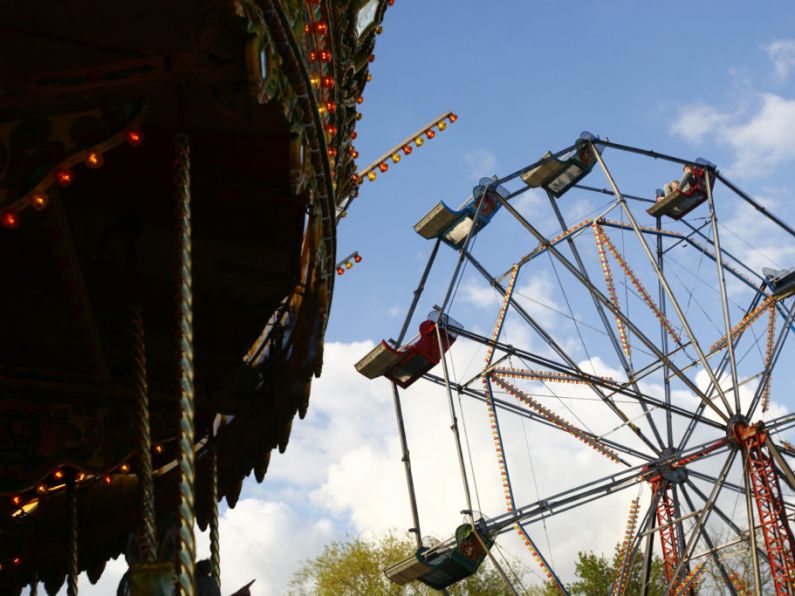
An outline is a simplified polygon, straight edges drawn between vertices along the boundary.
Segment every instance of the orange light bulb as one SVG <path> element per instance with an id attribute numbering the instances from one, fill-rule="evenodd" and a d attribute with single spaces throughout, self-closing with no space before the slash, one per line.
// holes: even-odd
<path id="1" fill-rule="evenodd" d="M 421 147 L 424 143 L 424 139 L 421 137 L 416 137 L 414 141 L 416 146 L 419 147 Z"/>
<path id="2" fill-rule="evenodd" d="M 61 470 L 56 470 L 53 475 L 55 477 L 54 478 L 59 480 L 64 478 L 64 472 Z"/>
<path id="3" fill-rule="evenodd" d="M 315 32 L 320 33 L 326 33 L 328 27 L 325 21 L 317 21 L 319 22 L 315 23 L 314 28 Z"/>
<path id="4" fill-rule="evenodd" d="M 33 208 L 40 211 L 46 208 L 49 203 L 49 199 L 47 195 L 43 193 L 36 193 L 31 199 L 31 204 Z"/>
<path id="5" fill-rule="evenodd" d="M 2 218 L 0 220 L 0 224 L 4 228 L 9 229 L 13 229 L 18 227 L 20 223 L 20 219 L 17 213 L 11 211 L 7 211 L 2 214 Z"/>
<path id="6" fill-rule="evenodd" d="M 328 76 L 321 78 L 321 86 L 324 88 L 330 88 L 334 87 L 335 83 L 333 77 Z"/>
<path id="7" fill-rule="evenodd" d="M 351 153 L 352 157 L 355 159 L 359 157 L 359 152 L 355 150 L 352 150 Z"/>
<path id="8" fill-rule="evenodd" d="M 69 186 L 74 180 L 74 176 L 72 172 L 68 169 L 60 169 L 56 171 L 55 176 L 57 182 L 60 186 L 65 187 Z"/>
<path id="9" fill-rule="evenodd" d="M 411 146 L 409 145 L 405 145 L 402 149 L 405 155 L 407 155 L 411 154 L 412 150 L 413 150 Z"/>
<path id="10" fill-rule="evenodd" d="M 106 474 L 106 475 L 103 476 L 103 483 L 107 485 L 110 485 L 113 481 L 113 480 L 112 476 Z"/>
<path id="11" fill-rule="evenodd" d="M 345 269 L 341 266 L 337 268 L 337 273 L 338 275 L 342 275 L 345 273 Z"/>
<path id="12" fill-rule="evenodd" d="M 14 495 L 11 499 L 11 503 L 15 506 L 19 506 L 22 502 L 22 498 L 18 495 Z"/>
<path id="13" fill-rule="evenodd" d="M 387 171 L 389 166 L 388 165 L 386 162 L 383 162 L 379 164 L 378 167 L 381 172 L 385 172 Z"/>
<path id="14" fill-rule="evenodd" d="M 452 113 L 448 116 L 448 119 L 450 123 L 454 123 L 458 118 L 458 117 L 456 114 Z"/>
<path id="15" fill-rule="evenodd" d="M 354 260 L 357 264 L 358 263 L 362 261 L 362 258 L 358 253 L 354 255 Z"/>
<path id="16" fill-rule="evenodd" d="M 430 139 L 434 138 L 435 134 L 436 134 L 434 130 L 430 129 L 428 129 L 425 133 L 427 138 Z"/>
<path id="17" fill-rule="evenodd" d="M 85 160 L 87 166 L 92 169 L 96 169 L 102 166 L 104 162 L 104 159 L 101 153 L 92 151 L 93 152 L 89 152 Z"/>
<path id="18" fill-rule="evenodd" d="M 43 484 L 41 484 L 37 486 L 37 489 L 36 489 L 39 494 L 46 494 L 48 490 L 47 486 Z"/>
<path id="19" fill-rule="evenodd" d="M 162 454 L 164 450 L 163 446 L 159 444 L 156 444 L 154 448 L 154 451 L 158 454 Z"/>
<path id="20" fill-rule="evenodd" d="M 128 463 L 124 463 L 120 466 L 120 470 L 124 473 L 126 473 L 130 471 L 130 466 Z"/>
<path id="21" fill-rule="evenodd" d="M 358 104 L 362 104 L 363 102 L 364 101 L 362 96 L 358 96 L 356 100 L 356 101 Z"/>

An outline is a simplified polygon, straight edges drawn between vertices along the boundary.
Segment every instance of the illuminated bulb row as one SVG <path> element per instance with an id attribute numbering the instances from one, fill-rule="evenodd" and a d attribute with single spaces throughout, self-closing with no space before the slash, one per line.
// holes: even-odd
<path id="1" fill-rule="evenodd" d="M 560 588 L 553 573 L 546 564 L 544 559 L 539 552 L 523 528 L 517 523 L 514 527 L 532 556 L 545 574 L 552 582 L 560 593 Z"/>
<path id="2" fill-rule="evenodd" d="M 435 127 L 440 131 L 444 131 L 449 123 L 455 122 L 458 118 L 456 114 L 450 112 L 450 114 L 434 123 L 412 141 L 402 147 L 400 150 L 393 153 L 386 159 L 368 169 L 354 175 L 354 183 L 361 184 L 365 178 L 370 181 L 375 181 L 377 177 L 376 169 L 382 173 L 388 172 L 389 167 L 388 160 L 395 164 L 399 163 L 402 158 L 399 151 L 402 151 L 405 156 L 411 155 L 413 149 L 412 144 L 418 148 L 426 142 L 422 135 L 423 133 L 427 139 L 433 139 L 436 134 Z"/>
<path id="3" fill-rule="evenodd" d="M 623 269 L 633 285 L 641 296 L 644 301 L 661 323 L 674 342 L 681 346 L 681 339 L 674 329 L 671 323 L 662 313 L 656 303 L 651 297 L 643 285 L 605 234 L 603 229 L 599 225 L 595 223 L 595 230 L 599 234 L 601 241 L 605 243 L 622 269 Z"/>
<path id="4" fill-rule="evenodd" d="M 620 311 L 620 305 L 613 281 L 613 277 L 602 241 L 602 237 L 599 233 L 599 228 L 597 223 L 593 222 L 594 237 L 596 241 L 597 249 L 605 280 L 607 286 L 609 299 L 616 309 Z M 623 321 L 618 315 L 614 316 L 623 351 L 629 359 L 631 356 L 631 348 Z"/>
<path id="5" fill-rule="evenodd" d="M 502 483 L 507 512 L 512 512 L 514 508 L 513 498 L 505 462 L 505 455 L 498 428 L 494 406 L 492 400 L 487 400 L 488 414 Z M 505 317 L 512 292 L 518 272 L 519 266 L 514 264 L 511 277 L 508 284 L 492 335 L 492 340 L 496 342 L 500 329 Z M 484 360 L 485 366 L 489 366 L 494 353 L 494 346 L 489 346 Z M 489 396 L 487 376 L 483 376 L 481 380 L 484 386 L 484 393 Z"/>
<path id="6" fill-rule="evenodd" d="M 50 202 L 50 197 L 44 192 L 38 191 L 22 200 L 21 205 L 14 209 L 9 209 L 0 213 L 0 227 L 7 229 L 14 229 L 20 226 L 21 221 L 20 212 L 28 205 L 39 212 L 47 208 Z M 52 181 L 63 187 L 69 187 L 74 181 L 74 173 L 69 167 L 62 167 L 55 170 Z M 95 151 L 88 151 L 83 163 L 90 169 L 99 169 L 104 163 L 104 158 L 101 152 Z M 133 147 L 138 147 L 143 141 L 143 134 L 140 130 L 132 129 L 126 132 L 127 143 Z"/>
<path id="7" fill-rule="evenodd" d="M 759 306 L 749 313 L 736 325 L 732 328 L 729 335 L 736 339 L 739 339 L 739 335 L 745 331 L 747 327 L 757 320 L 762 313 L 768 308 L 774 304 L 776 300 L 774 296 L 768 296 Z M 710 347 L 710 351 L 714 351 L 726 347 L 727 341 L 727 336 L 725 335 Z"/>
<path id="8" fill-rule="evenodd" d="M 739 596 L 751 596 L 751 593 L 740 576 L 733 572 L 729 572 L 729 578 L 733 586 L 737 592 Z"/>
<path id="9" fill-rule="evenodd" d="M 521 378 L 528 379 L 532 381 L 546 381 L 576 384 L 588 384 L 588 382 L 577 377 L 556 371 L 540 371 L 529 369 L 501 368 L 495 368 L 492 372 L 503 377 L 512 378 Z M 613 382 L 613 377 L 595 376 L 597 378 L 607 382 Z"/>
<path id="10" fill-rule="evenodd" d="M 611 591 L 612 596 L 619 596 L 625 592 L 627 583 L 630 575 L 626 569 L 629 555 L 632 549 L 630 547 L 636 530 L 639 508 L 639 498 L 631 500 L 630 510 L 625 532 L 624 539 L 619 550 L 618 559 L 620 562 Z"/>
<path id="11" fill-rule="evenodd" d="M 774 343 L 776 324 L 776 319 L 775 304 L 770 304 L 770 314 L 768 322 L 766 344 L 765 365 L 765 369 L 770 371 L 773 357 Z M 762 393 L 761 398 L 762 412 L 768 412 L 769 404 L 771 385 L 771 377 L 769 374 L 765 380 L 765 384 Z"/>
<path id="12" fill-rule="evenodd" d="M 360 263 L 362 259 L 358 252 L 355 252 L 345 259 L 337 264 L 336 269 L 338 275 L 343 275 L 345 271 L 350 269 L 353 267 L 353 263 Z"/>
<path id="13" fill-rule="evenodd" d="M 617 453 L 602 445 L 597 439 L 593 438 L 580 429 L 576 427 L 544 406 L 539 402 L 517 388 L 495 376 L 490 377 L 511 395 L 515 397 L 533 409 L 543 417 L 566 432 L 592 448 L 612 461 L 618 463 L 619 459 Z"/>
<path id="14" fill-rule="evenodd" d="M 702 576 L 705 570 L 705 563 L 702 562 L 684 578 L 680 584 L 674 589 L 673 594 L 674 596 L 678 596 L 687 592 L 692 588 L 694 588 L 696 584 L 700 582 Z"/>
<path id="15" fill-rule="evenodd" d="M 593 223 L 593 219 L 586 219 L 574 226 L 566 230 L 560 234 L 549 240 L 549 244 L 552 245 L 556 244 L 567 237 L 571 235 L 577 231 Z"/>

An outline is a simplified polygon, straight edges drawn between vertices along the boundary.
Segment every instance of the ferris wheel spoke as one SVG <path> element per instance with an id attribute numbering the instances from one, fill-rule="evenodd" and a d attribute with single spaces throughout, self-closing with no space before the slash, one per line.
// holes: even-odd
<path id="1" fill-rule="evenodd" d="M 734 397 L 734 413 L 739 413 L 741 409 L 739 385 L 736 360 L 734 350 L 734 344 L 730 336 L 732 326 L 730 318 L 728 296 L 725 282 L 724 269 L 717 218 L 712 191 L 712 187 L 709 183 L 705 185 L 714 245 L 715 249 L 715 257 L 725 331 L 727 338 L 727 346 Z"/>
<path id="2" fill-rule="evenodd" d="M 686 375 L 644 334 L 636 327 L 628 317 L 613 305 L 607 297 L 603 294 L 586 278 L 580 273 L 574 265 L 553 246 L 549 246 L 549 252 L 570 271 L 570 273 L 596 297 L 602 305 L 614 315 L 620 317 L 632 333 L 659 359 L 664 361 L 675 375 L 696 395 L 707 403 L 722 420 L 728 421 L 727 415 L 713 404 L 690 378 Z M 501 203 L 512 216 L 540 242 L 548 244 L 548 240 L 514 208 L 508 203 L 500 199 Z"/>
<path id="3" fill-rule="evenodd" d="M 595 146 L 591 145 L 591 150 L 601 167 L 608 181 L 624 211 L 655 274 L 665 290 L 667 297 L 692 345 L 696 352 L 699 360 L 712 381 L 715 385 L 722 402 L 727 412 L 731 413 L 732 409 L 698 341 L 667 280 L 658 266 L 657 262 L 648 245 L 631 211 L 622 196 L 609 170 Z M 728 417 L 710 402 L 711 406 L 719 413 L 724 420 L 728 421 Z"/>
<path id="4" fill-rule="evenodd" d="M 591 298 L 615 354 L 637 394 L 642 393 L 637 383 L 631 361 L 626 356 L 600 302 L 591 293 Z M 590 281 L 586 268 L 574 240 L 569 236 L 566 241 L 573 255 L 578 269 L 583 276 Z M 641 401 L 641 406 L 647 421 L 661 448 L 666 446 L 646 404 Z M 566 230 L 568 226 L 555 200 L 548 190 L 547 195 L 551 206 L 562 229 Z"/>
<path id="5" fill-rule="evenodd" d="M 518 404 L 506 401 L 497 397 L 493 397 L 494 406 L 502 411 L 516 415 L 551 428 L 561 429 L 544 417 L 529 409 Z M 600 437 L 600 441 L 613 450 L 644 461 L 655 461 L 655 457 L 624 444 L 610 440 L 604 437 Z M 454 386 L 454 389 L 463 395 L 485 404 L 491 399 L 486 397 L 485 393 L 469 387 L 461 386 Z M 445 386 L 444 378 L 427 373 L 423 378 L 440 386 Z"/>
<path id="6" fill-rule="evenodd" d="M 696 520 L 694 525 L 687 540 L 680 560 L 672 575 L 675 580 L 681 574 L 682 568 L 692 555 L 701 533 L 710 515 L 714 508 L 715 502 L 722 490 L 724 484 L 738 451 L 737 449 L 731 449 L 710 495 L 705 502 L 704 508 L 700 514 L 696 516 Z M 672 580 L 669 584 L 669 589 L 673 586 Z"/>
<path id="7" fill-rule="evenodd" d="M 694 420 L 691 420 L 681 438 L 679 444 L 678 449 L 683 449 L 687 444 L 696 428 Z M 763 296 L 762 292 L 757 292 L 753 297 L 743 316 L 747 316 L 756 309 Z M 724 353 L 717 368 L 718 376 L 722 375 L 728 365 L 728 354 Z M 714 390 L 714 385 L 711 381 L 706 390 L 707 397 L 711 397 Z M 706 407 L 703 402 L 697 406 L 696 414 L 701 415 Z M 739 337 L 732 337 L 732 341 L 736 343 Z"/>
<path id="8" fill-rule="evenodd" d="M 587 375 L 570 356 L 551 336 L 513 297 L 509 296 L 507 301 L 527 324 L 546 341 L 548 346 L 552 348 L 567 365 L 571 369 L 579 376 Z M 599 384 L 593 383 L 587 383 L 591 390 L 624 422 L 628 422 L 629 418 L 613 401 L 607 398 L 600 388 Z M 473 265 L 501 295 L 506 296 L 506 290 L 474 257 L 468 255 L 469 260 Z M 634 426 L 631 430 L 654 452 L 659 454 L 659 447 L 646 437 L 638 427 Z"/>
<path id="9" fill-rule="evenodd" d="M 788 337 L 788 330 L 795 316 L 795 300 L 788 311 L 787 318 L 779 334 L 774 347 L 768 358 L 769 362 L 766 362 L 766 368 L 761 378 L 758 386 L 748 410 L 746 417 L 750 419 L 754 414 L 758 405 L 762 399 L 765 389 L 771 381 L 772 371 L 774 369 L 779 357 Z"/>
<path id="10" fill-rule="evenodd" d="M 628 388 L 629 384 L 620 384 L 586 373 L 581 370 L 573 370 L 562 364 L 551 360 L 543 356 L 524 351 L 511 345 L 498 342 L 462 328 L 450 327 L 459 336 L 490 347 L 492 346 L 509 355 L 513 355 L 533 363 L 578 379 L 587 384 L 601 387 L 610 392 L 604 397 L 610 401 L 616 395 L 622 395 L 636 400 L 650 406 L 668 410 L 676 414 L 714 428 L 723 430 L 724 426 L 720 423 L 681 407 L 666 403 L 659 399 L 646 394 L 636 394 Z M 654 371 L 657 367 L 649 367 L 642 372 L 638 374 L 636 378 L 641 379 Z M 478 380 L 490 370 L 486 369 L 464 385 L 468 387 L 474 380 Z"/>
<path id="11" fill-rule="evenodd" d="M 733 596 L 737 596 L 737 592 L 731 579 L 731 574 L 726 568 L 718 553 L 715 549 L 714 541 L 704 527 L 701 530 L 702 537 L 709 550 L 712 560 L 718 569 L 724 582 L 724 585 Z M 692 514 L 696 514 L 697 510 L 685 486 L 681 484 L 680 488 L 685 501 Z"/>

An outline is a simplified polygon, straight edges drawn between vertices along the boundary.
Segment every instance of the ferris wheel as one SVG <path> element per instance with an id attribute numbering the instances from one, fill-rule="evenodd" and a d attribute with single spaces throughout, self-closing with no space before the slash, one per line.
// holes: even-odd
<path id="1" fill-rule="evenodd" d="M 691 593 L 708 574 L 727 593 L 795 594 L 793 445 L 786 440 L 795 422 L 782 403 L 795 379 L 785 363 L 793 361 L 788 339 L 795 330 L 795 266 L 769 263 L 753 250 L 752 233 L 775 235 L 779 244 L 791 246 L 795 230 L 731 182 L 707 159 L 690 160 L 624 145 L 583 132 L 574 144 L 506 176 L 483 179 L 457 210 L 440 201 L 414 227 L 434 245 L 397 340 L 383 340 L 355 366 L 362 375 L 391 380 L 418 549 L 416 555 L 385 570 L 400 585 L 416 580 L 441 590 L 474 573 L 503 533 L 517 532 L 543 576 L 562 593 L 568 592 L 549 555 L 557 537 L 546 528 L 588 511 L 596 517 L 606 501 L 621 493 L 629 504 L 626 526 L 614 528 L 620 548 L 612 592 L 625 593 L 632 567 L 642 561 L 642 593 L 649 591 L 652 557 L 660 556 L 669 593 Z M 422 537 L 399 391 L 419 381 L 437 385 L 446 397 L 466 503 L 466 520 L 448 541 L 427 544 Z M 462 401 L 477 403 L 495 448 L 490 469 L 477 469 L 461 433 Z M 648 164 L 665 165 L 677 176 L 653 197 L 624 193 L 607 163 L 615 158 L 634 180 Z M 525 490 L 526 461 L 534 451 L 513 448 L 519 432 L 565 447 L 552 457 L 556 473 L 534 478 L 535 492 Z M 441 249 L 455 251 L 453 271 L 441 272 L 446 281 L 414 339 L 406 338 Z M 479 482 L 500 482 L 506 506 L 478 516 L 472 494 Z M 463 283 L 477 283 L 494 297 L 475 310 L 462 303 Z M 752 563 L 749 574 L 739 573 L 728 553 L 739 548 Z M 469 366 L 452 365 L 458 352 Z M 606 186 L 593 182 L 601 170 Z M 587 548 L 588 531 L 582 532 L 582 547 Z"/>

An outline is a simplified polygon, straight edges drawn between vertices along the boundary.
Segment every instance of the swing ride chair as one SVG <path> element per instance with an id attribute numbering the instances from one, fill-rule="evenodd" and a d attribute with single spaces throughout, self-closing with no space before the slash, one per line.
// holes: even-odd
<path id="1" fill-rule="evenodd" d="M 541 187 L 551 193 L 554 197 L 558 198 L 588 175 L 596 164 L 596 160 L 590 147 L 591 142 L 601 155 L 604 148 L 603 144 L 599 143 L 599 137 L 595 136 L 589 132 L 584 131 L 577 140 L 573 150 L 559 158 L 553 157 L 552 152 L 547 152 L 542 159 L 540 164 L 521 174 L 522 180 L 531 188 Z"/>
<path id="2" fill-rule="evenodd" d="M 438 364 L 442 356 L 457 339 L 455 328 L 461 328 L 459 324 L 445 315 L 440 317 L 438 311 L 434 309 L 420 325 L 418 334 L 404 345 L 399 347 L 394 346 L 392 340 L 388 342 L 383 340 L 369 353 L 355 365 L 358 372 L 371 379 L 383 376 L 405 389 Z M 442 348 L 440 352 L 437 334 L 437 324 Z"/>
<path id="3" fill-rule="evenodd" d="M 455 249 L 460 249 L 469 234 L 477 214 L 477 223 L 473 235 L 477 233 L 489 223 L 501 206 L 498 196 L 505 200 L 510 193 L 503 187 L 499 186 L 492 188 L 493 182 L 492 178 L 481 178 L 478 185 L 474 188 L 472 197 L 457 210 L 450 209 L 444 202 L 440 202 L 423 217 L 414 227 L 415 231 L 426 239 L 440 238 L 446 244 Z"/>
<path id="4" fill-rule="evenodd" d="M 421 546 L 414 555 L 385 569 L 385 574 L 388 579 L 401 586 L 417 580 L 437 590 L 442 590 L 476 573 L 487 554 L 477 537 L 471 524 L 465 523 L 457 528 L 453 539 L 432 548 Z M 493 541 L 481 526 L 477 531 L 487 548 L 491 548 Z"/>
<path id="5" fill-rule="evenodd" d="M 702 158 L 697 158 L 693 163 L 693 181 L 688 189 L 684 191 L 677 189 L 655 202 L 647 211 L 651 215 L 656 217 L 665 215 L 673 219 L 678 220 L 688 214 L 706 201 L 708 197 L 705 180 L 709 180 L 710 192 L 715 185 L 716 165 Z"/>
<path id="6" fill-rule="evenodd" d="M 444 389 L 465 497 L 463 511 L 472 511 L 471 487 L 486 473 L 475 468 L 468 435 L 463 442 L 458 429 L 466 400 L 485 408 L 505 498 L 505 509 L 477 522 L 491 556 L 500 549 L 499 536 L 515 530 L 547 580 L 562 593 L 568 593 L 538 535 L 567 512 L 599 517 L 589 504 L 633 491 L 611 593 L 626 594 L 635 559 L 643 558 L 643 582 L 648 581 L 655 548 L 662 559 L 666 593 L 688 594 L 703 582 L 722 593 L 743 594 L 752 589 L 781 596 L 795 596 L 795 539 L 792 532 L 795 449 L 782 435 L 795 428 L 795 414 L 767 415 L 773 399 L 773 371 L 788 373 L 779 363 L 792 361 L 790 337 L 795 331 L 795 269 L 758 271 L 721 245 L 721 228 L 714 210 L 692 222 L 686 215 L 709 198 L 716 183 L 722 209 L 747 202 L 792 240 L 795 230 L 724 177 L 707 160 L 688 160 L 584 135 L 574 145 L 502 178 L 484 179 L 480 185 L 498 189 L 503 216 L 514 218 L 533 240 L 522 249 L 524 237 L 499 240 L 504 265 L 494 274 L 470 250 L 473 226 L 464 238 L 444 242 L 458 253 L 443 303 L 420 327 L 420 334 L 402 347 L 383 341 L 355 366 L 369 379 L 383 376 L 393 381 L 394 402 L 417 547 L 415 555 L 388 568 L 385 575 L 400 586 L 416 580 L 440 590 L 476 572 L 484 553 L 461 562 L 462 532 L 440 545 L 423 544 L 400 392 L 420 378 Z M 595 467 L 590 479 L 571 473 L 568 487 L 551 495 L 539 478 L 536 502 L 520 496 L 522 472 L 509 445 L 516 437 L 515 425 L 500 425 L 508 417 L 577 442 L 594 457 L 604 456 L 617 471 L 603 476 Z M 678 164 L 694 164 L 701 179 L 690 191 L 658 200 L 621 192 L 604 156 L 607 149 Z M 525 269 L 553 268 L 568 311 L 549 309 L 574 323 L 584 351 L 617 371 L 606 377 L 585 369 L 574 356 L 565 325 L 544 324 L 526 305 L 517 280 Z M 456 290 L 466 274 L 480 276 L 502 299 L 491 334 L 476 333 L 483 321 L 468 321 L 465 327 L 447 318 L 455 309 Z M 561 231 L 547 236 L 507 202 L 504 186 L 521 177 L 528 188 L 544 187 Z M 430 370 L 443 359 L 456 338 L 486 351 L 485 363 L 464 381 L 446 361 L 440 377 Z M 573 191 L 604 197 L 605 203 L 583 219 L 567 221 L 560 196 Z M 424 237 L 442 239 L 455 223 L 450 209 L 436 207 L 415 227 Z M 754 577 L 740 577 L 732 567 L 724 549 L 746 547 Z M 402 329 L 410 325 L 437 256 L 432 252 L 413 297 Z M 576 184 L 598 162 L 611 188 L 603 189 Z M 530 348 L 512 344 L 503 336 L 524 323 L 532 330 Z M 578 401 L 588 400 L 606 409 L 606 415 L 584 421 L 577 415 Z M 588 397 L 561 395 L 556 384 L 579 385 Z M 745 500 L 745 516 L 731 512 L 731 499 Z M 435 329 L 436 320 L 445 340 L 440 354 Z M 571 299 L 578 310 L 593 308 L 595 316 L 575 314 Z M 622 281 L 628 290 L 622 301 L 615 286 Z M 750 397 L 741 400 L 736 387 L 744 387 Z M 767 321 L 767 332 L 759 333 L 757 321 Z M 678 271 L 686 272 L 697 281 L 683 280 Z M 726 279 L 735 283 L 730 299 Z M 504 326 L 509 312 L 512 328 Z"/>

